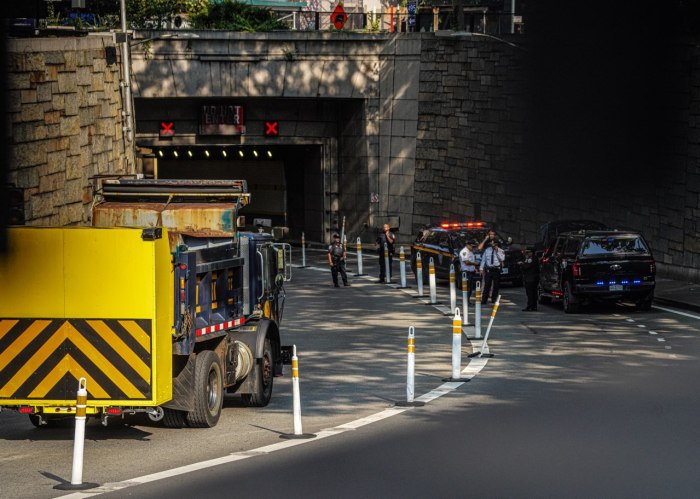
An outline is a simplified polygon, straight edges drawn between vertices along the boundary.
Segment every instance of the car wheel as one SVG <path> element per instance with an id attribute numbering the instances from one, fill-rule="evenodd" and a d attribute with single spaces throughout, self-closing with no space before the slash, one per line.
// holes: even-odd
<path id="1" fill-rule="evenodd" d="M 564 282 L 563 301 L 563 308 L 565 313 L 574 313 L 578 312 L 579 306 L 575 299 L 571 290 L 571 286 L 569 282 Z"/>
<path id="2" fill-rule="evenodd" d="M 541 285 L 542 284 L 538 284 L 537 290 L 538 302 L 540 304 L 546 304 L 551 303 L 551 298 L 543 295 L 543 291 Z"/>
<path id="3" fill-rule="evenodd" d="M 642 311 L 648 311 L 652 308 L 654 293 L 654 291 L 650 291 L 647 296 L 636 302 L 636 309 Z"/>

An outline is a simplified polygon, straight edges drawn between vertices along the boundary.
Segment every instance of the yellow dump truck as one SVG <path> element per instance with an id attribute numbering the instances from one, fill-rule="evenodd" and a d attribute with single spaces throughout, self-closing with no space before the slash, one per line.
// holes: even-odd
<path id="1" fill-rule="evenodd" d="M 220 417 L 225 391 L 239 393 L 249 406 L 266 406 L 271 398 L 274 374 L 280 374 L 286 351 L 281 345 L 280 326 L 284 302 L 284 283 L 290 279 L 290 246 L 274 242 L 269 234 L 248 233 L 237 231 L 238 210 L 250 201 L 245 181 L 106 180 L 92 214 L 92 227 L 49 228 L 15 227 L 9 229 L 9 253 L 0 259 L 0 407 L 26 413 L 37 427 L 74 415 L 78 379 L 86 378 L 89 415 L 102 418 L 104 424 L 111 418 L 141 412 L 169 427 L 214 427 Z"/>

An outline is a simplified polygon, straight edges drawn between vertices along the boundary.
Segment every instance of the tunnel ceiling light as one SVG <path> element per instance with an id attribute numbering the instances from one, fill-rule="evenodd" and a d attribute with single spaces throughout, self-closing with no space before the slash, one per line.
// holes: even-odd
<path id="1" fill-rule="evenodd" d="M 258 153 L 257 150 L 253 150 L 253 154 L 256 158 L 258 157 Z"/>
<path id="2" fill-rule="evenodd" d="M 176 150 L 174 150 L 173 153 L 174 157 L 177 157 L 175 158 L 179 157 L 178 151 Z"/>
<path id="3" fill-rule="evenodd" d="M 193 156 L 193 154 L 191 150 L 188 150 L 187 153 L 190 158 L 194 157 Z"/>
<path id="4" fill-rule="evenodd" d="M 267 150 L 267 156 L 270 158 L 272 158 L 272 154 L 271 150 Z"/>
<path id="5" fill-rule="evenodd" d="M 204 153 L 207 158 L 211 157 L 210 156 L 210 154 L 208 150 L 205 150 Z"/>
<path id="6" fill-rule="evenodd" d="M 243 150 L 239 150 L 238 152 L 240 157 L 243 158 L 244 156 Z"/>
<path id="7" fill-rule="evenodd" d="M 159 157 L 161 157 L 162 158 L 164 154 L 162 150 L 159 150 L 158 153 Z"/>
<path id="8" fill-rule="evenodd" d="M 223 152 L 222 153 L 223 157 L 227 157 L 227 153 L 225 149 L 221 151 Z"/>

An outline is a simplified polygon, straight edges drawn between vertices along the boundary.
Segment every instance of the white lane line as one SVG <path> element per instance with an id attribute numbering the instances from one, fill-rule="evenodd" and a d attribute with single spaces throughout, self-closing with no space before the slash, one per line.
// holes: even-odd
<path id="1" fill-rule="evenodd" d="M 624 319 L 628 322 L 632 322 L 631 323 L 635 322 L 635 320 L 630 318 L 626 318 L 628 319 Z"/>
<path id="2" fill-rule="evenodd" d="M 667 341 L 663 338 L 660 337 L 656 339 L 658 340 L 656 341 L 660 342 L 664 342 Z"/>
<path id="3" fill-rule="evenodd" d="M 656 306 L 656 304 L 653 308 L 661 310 L 678 315 L 700 320 L 700 316 L 687 313 L 664 307 Z"/>
<path id="4" fill-rule="evenodd" d="M 646 328 L 647 326 L 643 324 L 638 324 L 637 327 L 642 328 Z"/>
<path id="5" fill-rule="evenodd" d="M 654 331 L 649 331 L 649 334 L 652 335 L 657 335 L 658 333 Z"/>

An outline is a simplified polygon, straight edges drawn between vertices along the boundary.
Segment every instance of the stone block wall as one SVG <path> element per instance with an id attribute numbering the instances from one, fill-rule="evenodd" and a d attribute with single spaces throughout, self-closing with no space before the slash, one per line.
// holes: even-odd
<path id="1" fill-rule="evenodd" d="M 661 275 L 700 281 L 700 83 L 700 49 L 696 39 L 677 40 L 655 61 L 661 64 L 648 86 L 642 81 L 630 96 L 614 95 L 603 103 L 619 107 L 608 113 L 600 112 L 601 105 L 590 114 L 596 119 L 619 116 L 620 123 L 647 134 L 651 147 L 642 140 L 591 143 L 582 160 L 577 157 L 579 141 L 574 137 L 572 148 L 559 143 L 571 136 L 571 127 L 581 126 L 582 133 L 595 138 L 595 121 L 586 122 L 586 110 L 578 106 L 582 116 L 568 116 L 558 137 L 556 116 L 543 116 L 535 106 L 549 98 L 575 103 L 580 96 L 564 93 L 552 96 L 536 86 L 543 82 L 529 73 L 527 46 L 518 48 L 496 40 L 436 36 L 422 38 L 415 182 L 414 233 L 422 224 L 477 217 L 494 224 L 498 229 L 524 243 L 535 242 L 538 226 L 549 220 L 569 218 L 599 220 L 613 227 L 641 230 L 652 247 Z M 544 127 L 554 134 L 539 136 L 532 129 L 537 120 L 553 121 Z M 639 114 L 651 124 L 635 129 L 634 119 Z M 635 99 L 647 94 L 652 88 L 654 103 Z M 596 105 L 596 95 L 591 91 L 587 98 Z M 625 74 L 625 84 L 638 82 Z M 622 133 L 621 138 L 635 137 L 633 133 Z M 517 43 L 528 44 L 524 36 Z M 598 154 L 600 162 L 590 161 Z M 649 108 L 646 114 L 637 107 Z M 636 150 L 652 152 L 647 155 Z"/>
<path id="2" fill-rule="evenodd" d="M 9 39 L 7 44 L 8 58 L 8 129 L 11 152 L 8 181 L 23 189 L 25 202 L 25 218 L 28 225 L 46 225 L 53 226 L 89 224 L 89 212 L 96 176 L 111 174 L 131 174 L 135 172 L 133 147 L 125 142 L 122 130 L 122 100 L 120 88 L 120 62 L 107 63 L 105 48 L 114 46 L 112 35 L 91 35 L 86 37 Z"/>
<path id="3" fill-rule="evenodd" d="M 416 154 L 414 233 L 424 224 L 451 221 L 482 219 L 509 233 L 517 233 L 536 228 L 530 223 L 531 215 L 523 215 L 522 197 L 517 192 L 519 172 L 517 159 L 522 153 L 522 85 L 519 77 L 520 55 L 516 49 L 503 43 L 491 43 L 456 37 L 424 36 L 421 53 Z"/>

